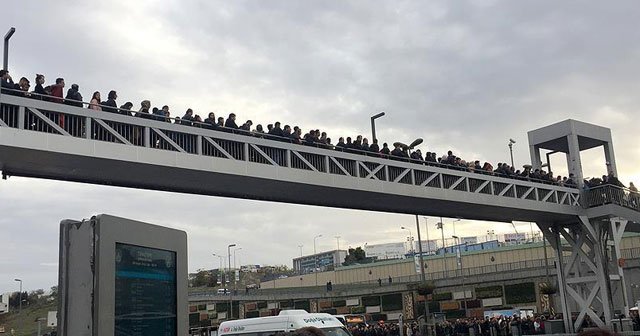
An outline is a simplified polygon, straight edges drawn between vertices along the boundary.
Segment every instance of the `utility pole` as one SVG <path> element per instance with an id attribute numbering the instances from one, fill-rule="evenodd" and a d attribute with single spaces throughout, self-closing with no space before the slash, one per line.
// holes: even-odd
<path id="1" fill-rule="evenodd" d="M 442 257 L 443 265 L 443 275 L 446 279 L 447 275 L 446 255 L 445 241 L 444 234 L 444 224 L 442 220 L 442 217 L 440 217 L 440 222 L 437 223 L 437 228 L 441 230 L 442 240 L 442 249 L 443 253 Z"/>
<path id="2" fill-rule="evenodd" d="M 228 294 L 229 296 L 229 307 L 228 312 L 229 310 L 228 319 L 229 320 L 233 319 L 232 300 L 232 296 L 230 292 L 230 290 Z M 231 273 L 231 248 L 236 246 L 236 244 L 229 244 L 228 247 L 228 265 L 229 273 Z M 225 283 L 225 288 L 228 288 L 228 285 L 227 287 Z"/>

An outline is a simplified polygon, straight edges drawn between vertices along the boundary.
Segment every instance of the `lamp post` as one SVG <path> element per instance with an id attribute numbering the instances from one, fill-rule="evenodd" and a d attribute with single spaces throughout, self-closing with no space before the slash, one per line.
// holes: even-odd
<path id="1" fill-rule="evenodd" d="M 463 298 L 464 309 L 465 313 L 465 317 L 467 317 L 467 307 L 466 298 L 465 279 L 463 269 L 463 265 L 460 248 L 460 239 L 459 237 L 454 235 L 455 236 L 451 236 L 456 240 L 456 253 L 457 261 L 460 271 L 460 275 L 462 280 Z"/>
<path id="2" fill-rule="evenodd" d="M 428 219 L 427 217 L 423 217 L 425 220 L 426 242 L 427 240 L 427 255 L 430 255 L 431 253 L 430 242 L 428 224 Z"/>
<path id="3" fill-rule="evenodd" d="M 442 221 L 442 217 L 440 217 L 440 222 L 436 223 L 436 227 L 441 230 L 442 240 L 442 252 L 443 270 L 443 277 L 447 277 L 446 255 L 445 241 L 443 229 L 444 229 L 444 224 Z"/>
<path id="4" fill-rule="evenodd" d="M 220 282 L 224 287 L 225 282 L 224 271 L 224 257 L 223 255 L 219 255 L 215 253 L 212 253 L 213 256 L 216 256 L 220 258 L 220 272 L 219 272 L 221 276 Z"/>
<path id="5" fill-rule="evenodd" d="M 303 249 L 304 245 L 300 244 L 302 245 L 298 245 L 298 247 L 300 251 L 300 259 L 298 261 L 298 269 L 300 276 L 302 273 L 302 267 Z"/>
<path id="6" fill-rule="evenodd" d="M 20 283 L 20 293 L 18 293 L 18 302 L 19 300 L 18 307 L 18 315 L 22 316 L 22 279 L 16 279 L 18 278 L 12 280 Z M 20 325 L 20 329 L 24 329 L 22 327 L 24 326 Z"/>
<path id="7" fill-rule="evenodd" d="M 314 264 L 315 282 L 315 286 L 318 286 L 318 273 L 317 275 L 318 267 L 318 259 L 316 247 L 316 242 L 318 238 L 322 237 L 322 234 L 318 234 L 320 235 L 316 235 L 313 240 L 314 244 Z"/>
<path id="8" fill-rule="evenodd" d="M 15 32 L 16 29 L 12 26 L 8 31 L 4 37 L 4 52 L 3 65 L 3 69 L 8 70 L 8 65 L 9 45 L 9 41 Z"/>
<path id="9" fill-rule="evenodd" d="M 375 121 L 375 119 L 377 119 L 385 115 L 385 112 L 381 112 L 371 117 L 371 121 L 372 137 L 372 144 L 374 140 L 376 140 Z"/>
<path id="10" fill-rule="evenodd" d="M 17 278 L 13 280 L 20 283 L 19 292 L 19 314 L 21 313 L 22 305 L 22 295 L 23 281 L 20 279 Z"/>
<path id="11" fill-rule="evenodd" d="M 243 247 L 239 247 L 239 248 L 234 249 L 233 258 L 234 261 L 233 264 L 235 270 L 237 268 L 236 261 L 236 252 L 243 249 L 241 248 Z"/>
<path id="12" fill-rule="evenodd" d="M 236 246 L 236 244 L 229 244 L 228 247 L 228 267 L 230 273 L 231 271 L 231 248 Z M 232 319 L 233 317 L 232 312 L 233 314 L 232 305 L 232 296 L 230 292 L 229 294 L 229 310 L 228 319 Z M 229 287 L 228 286 L 227 287 L 225 283 L 225 288 Z"/>
<path id="13" fill-rule="evenodd" d="M 409 228 L 402 226 L 401 229 L 409 231 L 409 235 L 408 240 L 410 245 L 410 249 L 409 251 L 412 255 L 415 254 L 414 248 L 413 245 L 413 238 L 411 230 Z"/>
<path id="14" fill-rule="evenodd" d="M 515 140 L 511 139 L 509 139 L 508 148 L 509 146 L 511 161 L 511 167 L 514 167 L 513 150 L 513 144 L 517 143 L 516 142 Z"/>
<path id="15" fill-rule="evenodd" d="M 237 283 L 239 280 L 239 273 L 236 264 L 236 252 L 243 249 L 240 246 L 239 248 L 235 248 L 233 251 L 233 274 L 234 272 L 233 278 L 234 288 L 234 292 L 237 291 Z M 238 274 L 238 278 L 235 277 L 236 274 Z"/>
<path id="16" fill-rule="evenodd" d="M 461 221 L 461 218 L 458 218 L 452 221 L 452 225 L 453 235 L 456 235 L 455 223 Z"/>
<path id="17" fill-rule="evenodd" d="M 340 235 L 337 235 L 333 237 L 336 238 L 337 245 L 337 249 L 339 252 L 340 248 L 340 240 L 341 236 Z"/>

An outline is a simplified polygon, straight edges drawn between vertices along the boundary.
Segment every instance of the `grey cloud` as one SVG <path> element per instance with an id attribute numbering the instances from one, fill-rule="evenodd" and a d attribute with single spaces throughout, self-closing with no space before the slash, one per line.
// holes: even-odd
<path id="1" fill-rule="evenodd" d="M 440 155 L 450 148 L 464 158 L 495 162 L 508 161 L 507 138 L 517 139 L 514 156 L 517 163 L 529 162 L 526 131 L 571 117 L 612 127 L 622 181 L 640 180 L 638 143 L 639 35 L 635 17 L 640 5 L 634 1 L 620 1 L 615 3 L 476 1 L 462 3 L 407 1 L 384 2 L 214 1 L 117 1 L 92 3 L 72 1 L 12 3 L 6 7 L 7 22 L 19 28 L 12 41 L 11 69 L 14 77 L 44 73 L 51 82 L 57 75 L 79 84 L 86 98 L 94 91 L 118 90 L 122 102 L 150 99 L 155 106 L 170 105 L 173 115 L 180 115 L 189 106 L 202 115 L 211 110 L 224 117 L 229 111 L 263 125 L 277 120 L 306 129 L 322 128 L 333 138 L 369 133 L 369 116 L 384 109 L 388 115 L 378 121 L 378 138 L 389 143 L 424 137 L 423 151 L 434 150 Z M 42 288 L 55 282 L 55 269 L 34 265 L 56 263 L 58 220 L 105 212 L 187 230 L 190 234 L 190 269 L 218 265 L 211 253 L 223 253 L 231 238 L 243 245 L 242 260 L 263 263 L 289 263 L 302 243 L 311 252 L 312 236 L 321 231 L 327 238 L 320 240 L 321 248 L 333 248 L 337 232 L 352 245 L 404 238 L 398 227 L 413 224 L 413 217 L 124 189 L 12 178 L 0 184 L 0 209 L 5 215 L 0 224 L 7 244 L 0 247 L 0 266 L 30 274 Z M 597 153 L 590 153 L 584 168 L 594 175 L 602 171 Z M 462 232 L 481 234 L 492 224 L 461 225 Z M 13 286 L 9 278 L 0 278 L 0 288 Z M 564 158 L 555 158 L 553 167 L 560 167 Z"/>

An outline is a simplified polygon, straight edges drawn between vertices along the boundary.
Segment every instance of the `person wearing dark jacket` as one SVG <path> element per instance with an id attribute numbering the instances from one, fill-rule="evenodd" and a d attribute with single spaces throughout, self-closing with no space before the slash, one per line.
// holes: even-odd
<path id="1" fill-rule="evenodd" d="M 101 109 L 105 112 L 116 113 L 118 113 L 118 106 L 116 102 L 117 96 L 117 92 L 113 90 L 111 90 L 108 95 L 108 100 L 103 102 L 100 104 L 104 107 Z"/>
<path id="2" fill-rule="evenodd" d="M 195 121 L 195 119 L 193 115 L 193 110 L 190 108 L 188 108 L 185 113 L 185 114 L 181 119 L 181 124 L 189 126 L 192 126 Z"/>
<path id="3" fill-rule="evenodd" d="M 386 155 L 390 155 L 390 150 L 387 143 L 383 143 L 383 147 L 380 151 L 381 154 Z"/>
<path id="4" fill-rule="evenodd" d="M 42 100 L 42 95 L 47 95 L 47 93 L 43 86 L 43 85 L 45 81 L 45 76 L 40 74 L 37 74 L 35 80 L 36 85 L 34 90 L 33 93 L 37 94 L 34 98 Z"/>
<path id="5" fill-rule="evenodd" d="M 1 83 L 0 84 L 1 88 L 6 89 L 12 90 L 16 90 L 17 88 L 16 84 L 13 81 L 7 70 L 0 70 L 0 79 Z"/>
<path id="6" fill-rule="evenodd" d="M 72 84 L 71 88 L 67 91 L 67 94 L 65 98 L 65 104 L 78 107 L 83 107 L 82 98 L 83 100 L 83 98 L 79 91 L 79 87 L 78 84 Z"/>
<path id="7" fill-rule="evenodd" d="M 239 128 L 235 121 L 236 117 L 237 116 L 233 113 L 231 113 L 225 122 L 225 125 L 223 125 L 227 128 L 234 129 L 239 129 Z"/>
<path id="8" fill-rule="evenodd" d="M 124 105 L 120 106 L 120 108 L 119 113 L 125 115 L 130 116 L 132 115 L 131 110 L 132 106 L 133 108 L 133 103 L 129 102 L 126 102 Z"/>
<path id="9" fill-rule="evenodd" d="M 216 123 L 215 113 L 211 112 L 207 115 L 209 116 L 204 120 L 204 128 L 211 129 L 215 129 L 219 126 Z"/>
<path id="10" fill-rule="evenodd" d="M 372 152 L 376 153 L 380 151 L 380 147 L 379 147 L 377 139 L 373 139 L 373 143 L 369 146 L 369 151 Z"/>

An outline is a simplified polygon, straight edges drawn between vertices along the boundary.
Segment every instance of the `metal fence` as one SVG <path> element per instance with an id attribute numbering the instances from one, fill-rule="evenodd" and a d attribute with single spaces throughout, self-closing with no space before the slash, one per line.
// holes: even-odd
<path id="1" fill-rule="evenodd" d="M 638 211 L 640 211 L 640 195 L 637 191 L 633 191 L 627 188 L 611 185 L 604 185 L 585 190 L 582 203 L 585 208 L 589 208 L 599 206 L 610 204 L 615 204 Z"/>

